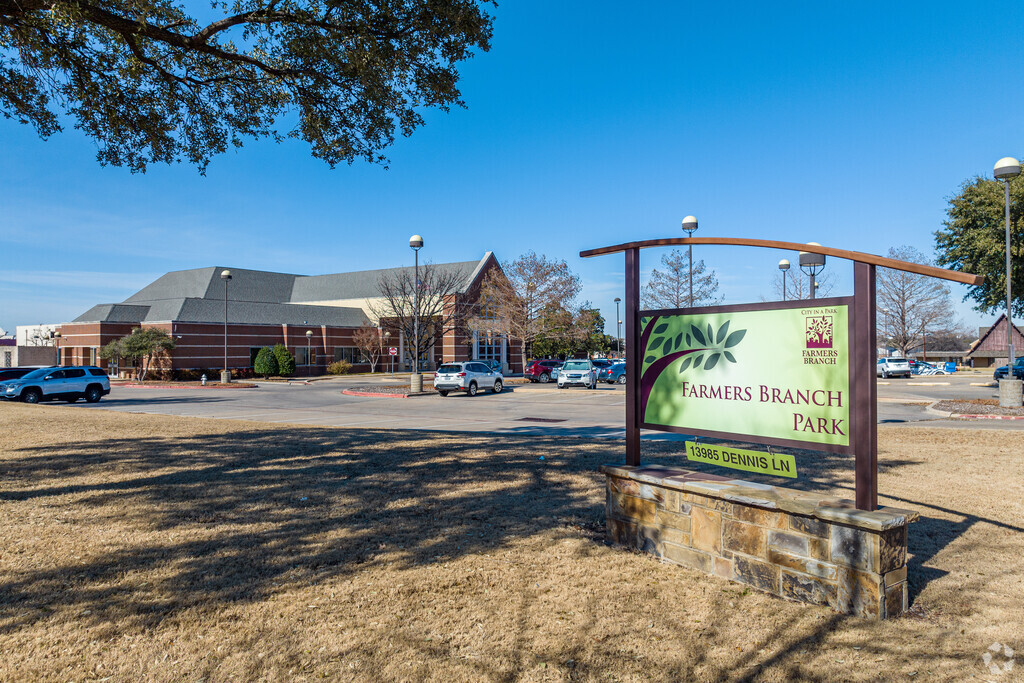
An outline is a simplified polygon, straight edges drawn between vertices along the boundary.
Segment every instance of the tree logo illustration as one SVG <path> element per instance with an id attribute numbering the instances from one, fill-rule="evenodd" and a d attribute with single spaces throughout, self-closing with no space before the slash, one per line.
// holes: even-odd
<path id="1" fill-rule="evenodd" d="M 806 348 L 811 349 L 831 349 L 833 346 L 833 316 L 815 316 L 806 318 Z"/>

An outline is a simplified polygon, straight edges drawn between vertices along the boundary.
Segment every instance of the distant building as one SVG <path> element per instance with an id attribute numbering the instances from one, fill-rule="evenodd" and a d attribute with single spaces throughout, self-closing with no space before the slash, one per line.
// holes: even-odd
<path id="1" fill-rule="evenodd" d="M 979 328 L 979 339 L 966 354 L 965 359 L 973 360 L 973 367 L 980 368 L 997 367 L 1008 363 L 1008 331 L 1009 327 L 1005 313 L 1002 313 L 992 326 Z M 1017 326 L 1013 324 L 1013 336 L 1015 352 L 1015 356 L 1020 357 L 1024 352 L 1024 337 Z"/>
<path id="2" fill-rule="evenodd" d="M 357 372 L 370 370 L 353 341 L 353 333 L 364 324 L 380 325 L 393 335 L 387 343 L 398 349 L 395 370 L 412 367 L 412 351 L 401 332 L 376 319 L 372 309 L 379 296 L 379 278 L 402 268 L 311 276 L 230 268 L 232 278 L 227 287 L 227 365 L 239 374 L 249 374 L 259 348 L 282 343 L 295 355 L 298 375 L 322 374 L 331 361 L 348 360 Z M 191 371 L 218 372 L 224 365 L 225 286 L 220 276 L 223 266 L 169 272 L 122 302 L 95 305 L 73 321 L 58 326 L 60 365 L 93 364 L 108 367 L 98 356 L 102 346 L 140 326 L 161 328 L 176 339 L 176 348 L 156 365 L 157 374 L 168 375 Z M 512 371 L 519 372 L 517 349 L 514 354 L 506 340 L 497 335 L 489 342 L 464 328 L 446 334 L 442 343 L 422 352 L 428 369 L 446 361 L 475 359 L 496 360 Z M 440 269 L 452 270 L 465 279 L 460 294 L 473 306 L 486 273 L 501 266 L 490 251 L 481 260 L 435 265 Z M 306 331 L 314 333 L 307 346 Z M 387 350 L 382 365 L 388 366 Z"/>

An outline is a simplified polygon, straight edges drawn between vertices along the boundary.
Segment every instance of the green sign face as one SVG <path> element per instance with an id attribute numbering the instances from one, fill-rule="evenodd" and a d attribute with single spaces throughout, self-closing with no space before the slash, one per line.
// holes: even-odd
<path id="1" fill-rule="evenodd" d="M 850 417 L 849 299 L 832 299 L 753 307 L 733 306 L 709 308 L 706 312 L 679 314 L 672 311 L 645 311 L 641 323 L 641 414 L 645 428 L 704 435 L 743 438 L 755 442 L 845 452 L 849 451 Z"/>
<path id="2" fill-rule="evenodd" d="M 687 441 L 687 459 L 744 471 L 761 473 L 790 478 L 797 478 L 797 472 L 795 458 L 790 454 L 761 452 Z"/>

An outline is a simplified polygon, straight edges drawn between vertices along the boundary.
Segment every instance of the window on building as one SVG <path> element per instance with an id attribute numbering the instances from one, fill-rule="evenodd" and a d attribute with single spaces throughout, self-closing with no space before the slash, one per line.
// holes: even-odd
<path id="1" fill-rule="evenodd" d="M 334 361 L 336 362 L 344 360 L 354 365 L 355 364 L 363 362 L 362 357 L 362 353 L 357 347 L 334 347 Z"/>
<path id="2" fill-rule="evenodd" d="M 489 343 L 485 335 L 480 335 L 478 339 L 477 350 L 477 359 L 482 360 L 490 360 L 501 361 L 501 351 L 503 339 L 500 335 L 493 335 Z"/>
<path id="3" fill-rule="evenodd" d="M 296 348 L 296 364 L 301 366 L 308 365 L 316 365 L 316 348 L 301 346 Z"/>
<path id="4" fill-rule="evenodd" d="M 12 357 L 13 353 L 10 351 L 4 351 L 4 367 L 12 367 Z"/>
<path id="5" fill-rule="evenodd" d="M 85 364 L 88 365 L 94 366 L 97 364 L 98 348 L 94 347 L 90 347 L 88 350 L 88 362 Z"/>

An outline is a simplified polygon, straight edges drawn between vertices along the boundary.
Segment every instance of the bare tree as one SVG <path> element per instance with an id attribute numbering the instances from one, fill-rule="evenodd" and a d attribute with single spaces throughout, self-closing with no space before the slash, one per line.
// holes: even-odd
<path id="1" fill-rule="evenodd" d="M 877 336 L 884 342 L 896 348 L 905 356 L 911 351 L 925 343 L 925 335 L 956 330 L 958 326 L 952 307 L 949 287 L 936 278 L 885 268 L 878 268 L 876 278 L 876 287 L 878 307 L 877 324 Z M 921 252 L 909 245 L 889 249 L 888 256 L 895 259 L 923 264 L 932 264 Z"/>
<path id="2" fill-rule="evenodd" d="M 462 294 L 466 284 L 466 275 L 455 269 L 428 263 L 420 266 L 418 288 L 414 268 L 404 268 L 385 271 L 377 282 L 381 298 L 369 303 L 370 310 L 382 325 L 396 328 L 402 332 L 411 353 L 416 346 L 415 322 L 418 318 L 418 347 L 421 355 L 436 344 L 441 343 L 445 334 L 454 330 L 465 319 L 467 310 Z M 419 366 L 417 358 L 413 365 Z"/>
<path id="3" fill-rule="evenodd" d="M 384 352 L 382 331 L 380 327 L 370 325 L 364 322 L 361 326 L 353 335 L 353 339 L 354 343 L 368 361 L 371 367 L 371 373 L 375 372 L 376 364 L 381 358 Z"/>
<path id="4" fill-rule="evenodd" d="M 783 276 L 781 271 L 777 272 L 772 281 L 772 288 L 775 295 L 774 300 L 795 300 L 810 299 L 810 282 L 809 277 L 798 269 L 792 269 L 785 275 L 785 297 L 783 297 Z M 834 289 L 834 272 L 827 269 L 816 276 L 816 298 L 828 297 Z M 769 300 L 763 296 L 761 300 Z"/>
<path id="5" fill-rule="evenodd" d="M 666 309 L 687 307 L 691 305 L 689 284 L 690 278 L 689 260 L 687 253 L 674 248 L 670 253 L 662 256 L 661 262 L 664 270 L 653 269 L 649 279 L 642 292 L 643 307 L 651 309 Z M 693 306 L 710 305 L 721 302 L 721 298 L 718 294 L 719 285 L 715 271 L 708 271 L 703 260 L 697 260 L 693 266 Z"/>
<path id="6" fill-rule="evenodd" d="M 521 359 L 525 370 L 527 357 L 527 346 L 550 331 L 557 316 L 544 315 L 547 311 L 559 307 L 570 308 L 581 287 L 579 277 L 572 272 L 566 262 L 550 259 L 531 250 L 510 263 L 503 264 L 501 269 L 493 269 L 486 275 L 481 288 L 479 309 L 469 321 L 470 328 L 476 330 L 491 330 L 521 342 Z"/>

